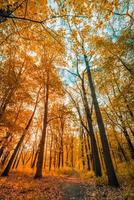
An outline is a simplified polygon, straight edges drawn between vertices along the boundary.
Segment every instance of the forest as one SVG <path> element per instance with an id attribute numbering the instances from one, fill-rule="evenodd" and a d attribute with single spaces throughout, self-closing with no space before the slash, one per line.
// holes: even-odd
<path id="1" fill-rule="evenodd" d="M 133 0 L 0 0 L 0 200 L 82 200 L 134 200 L 134 83 L 134 4 Z"/>

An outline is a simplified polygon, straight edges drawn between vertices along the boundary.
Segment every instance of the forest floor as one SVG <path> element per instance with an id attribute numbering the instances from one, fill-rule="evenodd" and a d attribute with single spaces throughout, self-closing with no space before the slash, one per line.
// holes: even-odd
<path id="1" fill-rule="evenodd" d="M 134 196 L 129 196 L 128 191 L 129 191 L 128 186 L 122 186 L 118 189 L 109 187 L 108 186 L 100 185 L 96 186 L 94 179 L 82 179 L 78 176 L 45 176 L 44 178 L 40 179 L 34 179 L 32 178 L 34 177 L 23 174 L 17 173 L 12 173 L 7 177 L 0 177 L 0 200 L 134 200 Z M 131 186 L 131 192 L 132 190 L 132 184 Z"/>

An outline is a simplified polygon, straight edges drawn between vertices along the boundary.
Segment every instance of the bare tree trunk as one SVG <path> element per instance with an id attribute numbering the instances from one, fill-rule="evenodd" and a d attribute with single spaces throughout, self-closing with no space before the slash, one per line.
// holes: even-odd
<path id="1" fill-rule="evenodd" d="M 38 150 L 37 150 L 34 156 L 33 162 L 31 164 L 31 168 L 34 168 L 35 166 L 35 165 L 37 158 L 38 154 Z"/>
<path id="2" fill-rule="evenodd" d="M 72 135 L 71 144 L 71 166 L 73 169 L 74 165 L 74 139 Z"/>
<path id="3" fill-rule="evenodd" d="M 123 132 L 125 137 L 130 151 L 131 159 L 134 159 L 134 147 L 132 143 L 126 128 L 124 125 L 123 130 Z"/>
<path id="4" fill-rule="evenodd" d="M 89 84 L 90 89 L 93 102 L 95 110 L 98 126 L 100 134 L 104 156 L 105 166 L 106 164 L 106 169 L 108 177 L 108 184 L 112 186 L 118 187 L 119 185 L 115 172 L 113 164 L 110 153 L 110 151 L 107 138 L 105 129 L 104 124 L 101 113 L 98 102 L 95 91 L 95 88 L 93 82 L 91 73 L 90 68 L 87 57 L 88 56 L 84 55 L 84 58 L 86 66 L 88 78 Z"/>
<path id="5" fill-rule="evenodd" d="M 87 99 L 85 89 L 83 80 L 81 78 L 82 83 L 83 97 L 83 103 L 84 107 L 87 120 L 88 128 L 84 125 L 80 111 L 78 104 L 76 102 L 72 96 L 68 91 L 68 93 L 72 100 L 77 110 L 79 117 L 81 123 L 85 130 L 87 131 L 88 135 L 91 139 L 91 143 L 92 155 L 91 159 L 93 162 L 93 170 L 95 171 L 95 175 L 97 176 L 101 176 L 102 175 L 100 162 L 99 157 L 97 146 L 96 142 L 93 128 L 91 115 L 90 110 L 89 108 Z"/>
<path id="6" fill-rule="evenodd" d="M 114 132 L 114 136 L 117 142 L 119 150 L 122 154 L 124 158 L 125 161 L 128 161 L 128 159 L 123 148 L 120 143 L 118 138 L 115 132 L 115 130 L 113 130 Z M 113 127 L 113 129 L 114 129 L 114 128 Z"/>
<path id="7" fill-rule="evenodd" d="M 84 134 L 84 141 L 86 154 L 87 162 L 87 167 L 89 171 L 91 170 L 90 161 L 89 151 L 86 138 Z"/>
<path id="8" fill-rule="evenodd" d="M 1 161 L 2 166 L 4 166 L 6 162 L 7 161 L 10 154 L 9 150 L 8 152 L 7 150 L 4 154 L 4 155 Z"/>
<path id="9" fill-rule="evenodd" d="M 103 157 L 102 150 L 100 146 L 99 141 L 98 134 L 96 134 L 96 138 L 98 149 L 100 156 L 101 165 L 104 172 L 105 172 L 105 166 Z"/>
<path id="10" fill-rule="evenodd" d="M 14 160 L 14 162 L 12 166 L 12 169 L 14 169 L 17 162 L 19 158 L 17 158 L 21 156 L 18 154 L 21 154 L 22 150 L 20 153 L 20 149 L 19 149 Z"/>
<path id="11" fill-rule="evenodd" d="M 58 163 L 56 163 L 57 159 L 56 161 L 57 155 L 57 137 L 55 135 L 54 146 L 54 157 L 53 162 L 54 170 L 56 168 L 56 164 Z"/>
<path id="12" fill-rule="evenodd" d="M 64 165 L 64 155 L 63 142 L 63 136 L 62 134 L 61 141 L 61 165 L 62 169 Z"/>
<path id="13" fill-rule="evenodd" d="M 0 159 L 3 153 L 5 148 L 6 148 L 12 137 L 11 133 L 9 132 L 7 132 L 5 137 L 4 137 L 2 141 L 2 145 L 0 149 Z"/>
<path id="14" fill-rule="evenodd" d="M 84 139 L 83 134 L 83 130 L 80 126 L 80 134 L 81 148 L 81 156 L 83 169 L 85 169 L 85 165 L 86 165 L 85 161 L 84 152 Z"/>
<path id="15" fill-rule="evenodd" d="M 47 122 L 48 112 L 48 108 L 49 92 L 49 69 L 47 72 L 47 80 L 45 86 L 46 95 L 44 103 L 44 112 L 43 127 L 42 134 L 39 146 L 39 150 L 38 155 L 37 164 L 35 176 L 34 178 L 42 178 L 42 172 L 43 164 L 44 152 L 44 148 L 46 136 L 47 128 Z"/>
<path id="16" fill-rule="evenodd" d="M 52 164 L 52 153 L 53 139 L 53 133 L 51 129 L 51 137 L 50 150 L 49 163 L 49 172 L 51 170 Z"/>
<path id="17" fill-rule="evenodd" d="M 15 165 L 15 169 L 17 169 L 20 162 L 21 157 L 22 153 L 22 149 L 19 156 L 19 157 L 17 161 L 18 162 L 14 164 L 17 164 Z"/>
<path id="18" fill-rule="evenodd" d="M 89 131 L 89 135 L 91 139 L 92 154 L 93 156 L 93 165 L 96 177 L 97 176 L 102 176 L 102 173 L 101 168 L 99 155 L 97 145 L 95 136 L 92 122 L 91 114 L 88 104 L 86 93 L 83 80 L 82 79 L 82 84 L 83 98 L 83 102 L 84 106 L 87 119 L 88 127 Z"/>
<path id="19" fill-rule="evenodd" d="M 68 168 L 69 156 L 69 151 L 68 144 L 66 144 L 66 165 Z"/>
<path id="20" fill-rule="evenodd" d="M 41 87 L 38 92 L 36 101 L 34 109 L 32 114 L 25 128 L 23 133 L 14 150 L 8 163 L 1 176 L 8 176 L 8 174 L 10 170 L 15 158 L 17 153 L 23 142 L 28 130 L 30 126 L 35 113 L 38 101 L 38 99 Z"/>

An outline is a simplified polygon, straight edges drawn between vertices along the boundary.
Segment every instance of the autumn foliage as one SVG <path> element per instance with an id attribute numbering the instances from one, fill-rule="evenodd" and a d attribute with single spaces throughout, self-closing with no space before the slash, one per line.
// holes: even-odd
<path id="1" fill-rule="evenodd" d="M 134 76 L 133 59 L 133 23 L 134 19 L 133 14 L 133 2 L 130 0 L 115 0 L 111 1 L 97 0 L 54 0 L 50 1 L 44 0 L 14 0 L 6 1 L 0 0 L 0 26 L 1 30 L 0 37 L 0 172 L 2 177 L 8 176 L 10 173 L 25 172 L 37 180 L 49 174 L 55 176 L 63 175 L 78 176 L 84 179 L 93 180 L 99 185 L 103 184 L 113 186 L 118 188 L 124 184 L 129 185 L 133 184 L 134 161 L 134 136 L 133 121 L 134 117 L 133 108 L 133 80 Z M 58 191 L 59 199 L 61 193 Z"/>

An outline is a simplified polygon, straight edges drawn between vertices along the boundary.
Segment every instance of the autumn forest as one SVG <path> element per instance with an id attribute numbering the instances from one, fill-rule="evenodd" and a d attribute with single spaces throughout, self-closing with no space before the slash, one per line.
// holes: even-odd
<path id="1" fill-rule="evenodd" d="M 0 0 L 0 200 L 67 200 L 71 199 L 82 200 L 134 200 L 134 195 L 134 97 L 134 27 L 134 2 L 130 0 L 11 0 Z"/>

